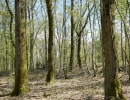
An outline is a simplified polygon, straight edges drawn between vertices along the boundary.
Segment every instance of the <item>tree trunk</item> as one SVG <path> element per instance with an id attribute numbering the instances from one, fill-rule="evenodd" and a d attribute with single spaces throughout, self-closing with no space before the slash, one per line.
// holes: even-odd
<path id="1" fill-rule="evenodd" d="M 15 48 L 16 46 L 15 51 L 15 81 L 14 90 L 13 90 L 11 95 L 14 96 L 20 95 L 21 94 L 25 94 L 30 91 L 28 83 L 28 76 L 27 61 L 27 57 L 26 52 L 27 54 L 26 47 L 26 33 L 25 29 L 26 27 L 25 18 L 26 2 L 25 0 L 15 0 Z"/>
<path id="2" fill-rule="evenodd" d="M 69 78 L 67 76 L 67 64 L 65 63 L 67 63 L 66 59 L 67 53 L 67 48 L 66 41 L 67 43 L 66 38 L 66 0 L 63 0 L 63 37 L 64 49 L 63 62 L 63 70 L 65 79 Z"/>
<path id="3" fill-rule="evenodd" d="M 34 9 L 35 5 L 34 4 L 34 0 L 31 0 L 31 8 L 29 9 L 31 9 L 30 13 L 31 11 L 30 18 L 31 23 L 30 28 L 30 62 L 29 60 L 30 69 L 34 69 L 34 66 L 33 55 L 34 41 Z"/>
<path id="4" fill-rule="evenodd" d="M 77 53 L 77 57 L 78 65 L 80 69 L 82 68 L 81 61 L 81 53 L 80 55 L 81 51 L 81 36 L 82 32 L 79 32 L 77 35 L 78 39 L 76 40 L 78 40 Z M 82 0 L 80 0 L 80 15 L 81 19 L 79 25 L 80 31 L 82 28 Z"/>
<path id="5" fill-rule="evenodd" d="M 8 57 L 7 59 L 8 55 L 8 43 L 6 35 L 6 29 L 7 31 L 6 26 L 6 18 L 3 17 L 2 20 L 2 25 L 4 36 L 5 43 L 4 54 L 4 63 L 5 71 L 8 71 Z"/>
<path id="6" fill-rule="evenodd" d="M 104 54 L 103 56 L 104 52 L 103 54 L 104 50 L 103 52 L 102 39 L 102 30 L 101 32 L 102 28 L 101 30 L 102 26 L 101 28 L 99 27 L 100 33 L 100 38 L 102 49 L 102 65 L 103 75 L 104 78 L 105 74 L 105 67 L 104 69 L 105 65 L 104 62 L 105 64 L 104 59 Z M 101 1 L 103 0 L 100 0 L 100 14 L 102 14 L 102 2 Z M 102 15 L 101 17 L 100 21 L 101 23 Z M 99 22 L 98 20 L 98 25 L 100 26 Z"/>
<path id="7" fill-rule="evenodd" d="M 13 17 L 13 13 L 10 8 L 9 5 L 9 1 L 7 0 L 5 0 L 7 7 L 8 10 L 10 14 L 10 39 L 13 46 L 14 47 L 15 47 L 14 40 L 13 42 L 12 29 Z"/>
<path id="8" fill-rule="evenodd" d="M 10 63 L 9 64 L 11 68 L 10 69 L 12 72 L 14 69 L 14 59 L 13 50 L 14 52 L 13 48 L 15 48 L 15 44 L 14 43 L 12 31 L 13 19 L 14 18 L 12 10 L 10 9 L 9 2 L 8 0 L 5 0 L 7 7 L 8 11 L 10 14 L 10 24 L 9 22 L 10 26 L 9 24 L 10 37 L 11 42 L 10 47 L 10 51 L 12 55 L 11 55 L 10 59 Z"/>
<path id="9" fill-rule="evenodd" d="M 74 21 L 73 14 L 74 4 L 74 0 L 71 0 L 71 48 L 70 61 L 70 65 L 69 63 L 70 69 L 68 70 L 72 71 L 73 67 L 74 55 Z"/>
<path id="10" fill-rule="evenodd" d="M 94 77 L 96 77 L 96 72 L 94 64 L 94 30 L 92 30 L 92 28 L 91 19 L 89 15 L 90 28 L 91 35 L 92 41 L 92 47 L 91 54 L 92 52 L 91 57 L 92 61 L 91 59 L 92 63 L 90 64 L 92 64 L 93 74 L 94 72 Z M 95 15 L 94 14 L 94 16 L 95 16 Z"/>
<path id="11" fill-rule="evenodd" d="M 48 73 L 46 78 L 46 82 L 53 83 L 55 79 L 54 78 L 54 50 L 53 46 L 54 42 L 53 40 L 54 32 L 54 21 L 53 17 L 52 4 L 52 0 L 46 0 L 47 11 L 48 13 L 49 27 L 49 36 L 48 51 Z"/>
<path id="12" fill-rule="evenodd" d="M 128 40 L 127 38 L 128 42 L 128 62 L 129 74 L 129 84 L 130 82 L 130 35 L 128 35 Z M 129 26 L 130 24 L 130 3 L 128 3 L 129 11 Z"/>
<path id="13" fill-rule="evenodd" d="M 119 67 L 118 63 L 117 50 L 117 46 L 115 34 L 115 21 L 114 23 L 115 19 L 115 0 L 102 0 L 103 7 L 102 20 L 101 18 L 102 28 L 102 44 L 104 52 L 102 53 L 104 53 L 105 61 L 105 84 L 104 82 L 105 88 L 105 100 L 113 100 L 117 99 L 126 100 L 126 99 L 123 94 L 122 87 L 120 81 L 118 77 L 118 67 Z"/>
<path id="14" fill-rule="evenodd" d="M 127 74 L 127 69 L 124 65 L 124 59 L 123 46 L 123 26 L 121 21 L 121 54 L 122 66 L 125 67 L 125 71 Z"/>
<path id="15" fill-rule="evenodd" d="M 47 35 L 46 24 L 47 26 L 46 21 L 46 17 L 45 20 L 45 30 L 44 28 L 45 35 L 44 33 L 45 39 L 45 67 L 49 66 L 48 65 L 47 60 L 48 57 L 47 54 L 48 56 L 47 51 Z"/>

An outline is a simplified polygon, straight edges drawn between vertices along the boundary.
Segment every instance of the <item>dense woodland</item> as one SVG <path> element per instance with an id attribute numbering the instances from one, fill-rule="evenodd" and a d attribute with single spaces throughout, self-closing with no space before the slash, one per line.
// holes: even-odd
<path id="1" fill-rule="evenodd" d="M 130 94 L 129 96 L 130 88 L 129 89 L 130 82 L 130 14 L 130 0 L 1 0 L 0 3 L 0 61 L 0 100 L 130 100 Z"/>

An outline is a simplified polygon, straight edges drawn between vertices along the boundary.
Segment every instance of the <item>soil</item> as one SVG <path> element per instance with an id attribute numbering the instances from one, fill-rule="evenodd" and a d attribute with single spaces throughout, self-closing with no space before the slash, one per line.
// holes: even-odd
<path id="1" fill-rule="evenodd" d="M 104 79 L 102 75 L 103 74 L 98 75 L 95 77 L 94 78 L 92 74 L 86 74 L 86 71 L 77 69 L 72 72 L 69 72 L 68 75 L 68 79 L 64 79 L 63 74 L 63 72 L 57 79 L 56 77 L 56 82 L 53 84 L 44 85 L 45 80 L 47 72 L 48 71 L 30 72 L 29 73 L 29 83 L 31 91 L 27 94 L 14 97 L 7 96 L 3 97 L 0 98 L 0 100 L 104 100 L 104 88 L 103 90 L 104 83 Z M 11 73 L 10 75 L 4 75 L 0 76 L 0 94 L 6 94 L 11 92 L 13 88 L 14 82 L 14 77 Z M 128 100 L 130 100 L 130 87 L 127 80 L 128 80 L 128 76 L 126 75 L 122 76 L 123 74 L 124 73 L 120 74 L 120 75 L 124 93 Z"/>

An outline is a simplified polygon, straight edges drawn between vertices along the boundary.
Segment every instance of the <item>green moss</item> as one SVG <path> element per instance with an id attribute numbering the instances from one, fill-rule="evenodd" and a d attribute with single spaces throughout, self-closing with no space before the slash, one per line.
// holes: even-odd
<path id="1" fill-rule="evenodd" d="M 112 82 L 110 87 L 108 91 L 107 98 L 106 100 L 127 100 L 125 96 L 123 94 L 122 86 L 118 77 L 118 75 L 116 75 L 114 81 Z"/>
<path id="2" fill-rule="evenodd" d="M 25 85 L 21 86 L 21 87 L 20 91 L 21 89 L 21 94 L 25 94 L 29 92 L 30 90 L 29 86 Z"/>
<path id="3" fill-rule="evenodd" d="M 127 100 L 125 96 L 123 95 L 122 86 L 118 77 L 118 74 L 115 79 L 115 84 L 116 88 L 115 86 L 116 90 L 116 97 L 122 100 Z"/>

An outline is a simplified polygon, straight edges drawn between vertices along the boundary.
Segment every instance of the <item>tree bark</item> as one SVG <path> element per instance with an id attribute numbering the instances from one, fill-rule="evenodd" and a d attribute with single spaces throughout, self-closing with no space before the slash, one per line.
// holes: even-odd
<path id="1" fill-rule="evenodd" d="M 70 65 L 69 63 L 70 69 L 68 70 L 72 71 L 73 67 L 74 55 L 74 20 L 73 16 L 74 4 L 74 0 L 71 0 L 71 48 L 70 61 Z"/>
<path id="2" fill-rule="evenodd" d="M 94 75 L 92 76 L 96 77 L 96 72 L 94 62 L 95 64 L 94 59 L 94 52 L 95 54 L 94 50 L 95 46 L 94 48 L 94 30 L 92 30 L 92 28 L 91 19 L 89 15 L 90 28 L 91 36 L 92 40 L 92 44 L 91 57 L 92 61 L 91 59 L 92 63 L 91 62 L 92 66 L 92 67 Z M 95 15 L 94 16 L 95 18 Z"/>
<path id="3" fill-rule="evenodd" d="M 31 8 L 30 13 L 31 13 L 30 16 L 31 23 L 30 28 L 30 62 L 29 60 L 30 69 L 34 69 L 34 66 L 33 55 L 34 41 L 34 9 L 35 5 L 34 0 L 31 0 L 31 6 L 30 10 Z"/>
<path id="4" fill-rule="evenodd" d="M 79 32 L 77 35 L 78 39 L 76 40 L 78 40 L 77 53 L 77 59 L 78 65 L 80 69 L 82 68 L 81 59 L 81 36 L 82 32 Z M 80 15 L 81 19 L 79 25 L 80 31 L 82 28 L 82 0 L 80 0 Z"/>
<path id="5" fill-rule="evenodd" d="M 127 39 L 128 43 L 128 62 L 129 74 L 129 84 L 130 82 L 130 36 L 129 34 Z M 128 4 L 129 10 L 129 26 L 130 24 L 130 4 L 127 0 Z"/>
<path id="6" fill-rule="evenodd" d="M 66 0 L 63 0 L 63 47 L 64 45 L 63 49 L 64 47 L 63 54 L 64 52 L 63 57 L 63 70 L 65 79 L 69 78 L 67 76 L 67 64 L 65 63 L 67 63 L 66 59 L 67 55 L 67 44 L 66 46 L 67 41 L 66 38 L 67 40 L 66 27 Z"/>
<path id="7" fill-rule="evenodd" d="M 12 43 L 13 47 L 15 47 L 14 40 L 13 42 L 12 29 L 13 17 L 14 17 L 12 12 L 9 6 L 9 4 L 8 0 L 5 0 L 7 7 L 8 10 L 10 14 L 10 39 Z"/>
<path id="8" fill-rule="evenodd" d="M 53 83 L 55 79 L 54 76 L 54 50 L 53 46 L 54 42 L 53 40 L 54 36 L 53 38 L 54 34 L 54 22 L 52 8 L 52 0 L 46 0 L 47 11 L 48 13 L 49 27 L 49 36 L 48 51 L 48 73 L 46 78 L 46 82 Z"/>
<path id="9" fill-rule="evenodd" d="M 104 52 L 102 53 L 104 53 L 105 61 L 105 78 L 104 82 L 105 80 L 104 86 L 105 84 L 105 100 L 113 100 L 117 99 L 126 100 L 125 96 L 123 94 L 122 87 L 120 81 L 118 77 L 118 67 L 119 67 L 118 63 L 117 50 L 117 46 L 115 34 L 115 21 L 114 23 L 115 19 L 115 0 L 102 0 L 103 8 L 101 23 L 102 23 L 102 44 Z"/>
<path id="10" fill-rule="evenodd" d="M 25 0 L 15 0 L 15 48 L 16 46 L 15 51 L 15 83 L 14 88 L 11 95 L 14 96 L 16 96 L 21 94 L 25 94 L 30 91 L 28 83 L 28 75 L 27 60 L 26 42 L 26 30 L 25 32 L 26 27 L 25 18 L 26 2 Z"/>

